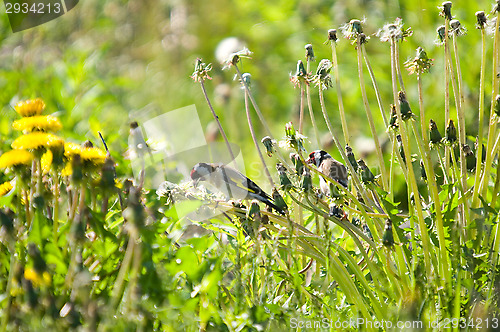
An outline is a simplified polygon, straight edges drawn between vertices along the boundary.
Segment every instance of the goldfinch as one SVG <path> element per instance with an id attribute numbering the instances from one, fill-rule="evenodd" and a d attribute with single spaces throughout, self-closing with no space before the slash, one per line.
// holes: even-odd
<path id="1" fill-rule="evenodd" d="M 223 193 L 227 198 L 240 199 L 255 199 L 260 201 L 282 214 L 286 212 L 271 201 L 273 199 L 266 193 L 254 182 L 238 171 L 222 164 L 204 163 L 202 162 L 195 165 L 192 169 L 190 175 L 194 185 L 196 186 L 199 181 L 206 181 L 211 184 Z"/>
<path id="2" fill-rule="evenodd" d="M 327 176 L 336 181 L 343 186 L 347 188 L 348 184 L 348 172 L 346 168 L 343 164 L 338 161 L 334 159 L 326 152 L 322 150 L 315 150 L 309 154 L 309 157 L 306 161 L 307 163 L 316 165 L 316 166 L 321 173 Z M 321 191 L 324 195 L 331 196 L 331 192 L 329 183 L 322 177 L 320 177 L 320 187 Z"/>

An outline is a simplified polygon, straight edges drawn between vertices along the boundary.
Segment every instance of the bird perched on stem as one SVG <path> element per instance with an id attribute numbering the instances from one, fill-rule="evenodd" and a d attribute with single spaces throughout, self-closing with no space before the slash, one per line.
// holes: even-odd
<path id="1" fill-rule="evenodd" d="M 338 161 L 334 159 L 326 152 L 322 150 L 315 150 L 309 154 L 309 158 L 305 161 L 309 164 L 314 164 L 318 169 L 321 173 L 327 176 L 336 181 L 344 187 L 347 188 L 348 184 L 348 172 L 346 168 L 343 164 Z M 331 196 L 332 191 L 328 182 L 322 177 L 320 177 L 320 187 L 321 191 L 324 195 Z"/>
<path id="2" fill-rule="evenodd" d="M 229 199 L 255 199 L 260 201 L 272 208 L 281 214 L 285 213 L 284 209 L 279 207 L 273 202 L 271 197 L 266 193 L 254 182 L 240 172 L 232 168 L 222 164 L 206 163 L 201 162 L 195 165 L 192 169 L 190 175 L 195 186 L 201 181 L 206 181 L 211 184 L 223 193 Z"/>

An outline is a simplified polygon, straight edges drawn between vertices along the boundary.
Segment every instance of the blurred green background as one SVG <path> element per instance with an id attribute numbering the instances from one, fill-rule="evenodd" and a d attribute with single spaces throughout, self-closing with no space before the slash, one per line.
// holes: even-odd
<path id="1" fill-rule="evenodd" d="M 83 0 L 72 10 L 62 17 L 38 27 L 12 34 L 4 8 L 0 17 L 0 103 L 2 110 L 0 121 L 0 147 L 4 151 L 16 135 L 9 126 L 17 116 L 12 107 L 17 101 L 33 97 L 42 97 L 47 103 L 47 113 L 56 113 L 64 123 L 63 135 L 80 141 L 87 138 L 97 142 L 97 131 L 102 131 L 115 155 L 126 151 L 129 121 L 137 120 L 141 123 L 155 115 L 195 103 L 204 127 L 208 126 L 212 119 L 199 85 L 190 79 L 197 56 L 213 65 L 212 80 L 207 82 L 207 89 L 230 140 L 242 146 L 245 161 L 257 160 L 244 115 L 242 92 L 234 78 L 234 70 L 223 71 L 215 55 L 216 48 L 223 39 L 234 36 L 254 52 L 252 60 L 242 60 L 242 70 L 251 73 L 255 96 L 276 137 L 283 136 L 284 122 L 298 123 L 299 93 L 288 80 L 298 59 L 304 60 L 304 45 L 312 42 L 316 56 L 313 71 L 321 58 L 331 58 L 330 47 L 323 44 L 328 29 L 336 28 L 354 18 L 367 18 L 363 29 L 371 38 L 366 47 L 388 112 L 392 97 L 390 75 L 389 45 L 381 42 L 373 34 L 384 24 L 400 16 L 415 33 L 401 47 L 401 62 L 413 56 L 417 46 L 423 46 L 431 58 L 436 59 L 430 74 L 424 75 L 426 114 L 437 121 L 442 132 L 444 127 L 443 47 L 435 45 L 437 27 L 444 22 L 438 14 L 440 2 L 422 0 L 408 1 L 362 1 L 278 0 L 274 1 L 216 0 L 207 1 L 139 0 Z M 492 1 L 462 1 L 453 2 L 452 14 L 468 29 L 468 34 L 460 38 L 459 52 L 463 73 L 468 134 L 475 137 L 477 130 L 477 105 L 479 85 L 480 33 L 475 27 L 475 11 L 480 10 L 491 11 Z M 354 46 L 344 39 L 338 41 L 339 69 L 347 118 L 352 136 L 359 139 L 371 137 L 361 99 Z M 341 131 L 335 88 L 325 92 L 328 112 L 340 137 Z M 366 73 L 368 94 L 381 138 L 386 136 L 371 84 Z M 416 79 L 405 72 L 403 76 L 414 112 L 418 114 Z M 313 105 L 322 134 L 328 133 L 321 115 L 316 89 L 313 89 Z M 487 74 L 486 92 L 491 91 L 491 69 Z M 313 135 L 308 115 L 306 117 L 306 135 Z M 257 125 L 258 137 L 265 135 L 261 127 Z M 367 144 L 358 143 L 355 152 Z M 452 118 L 456 118 L 456 111 L 452 108 Z M 308 143 L 307 149 L 317 148 Z M 260 124 L 256 116 L 253 123 Z"/>

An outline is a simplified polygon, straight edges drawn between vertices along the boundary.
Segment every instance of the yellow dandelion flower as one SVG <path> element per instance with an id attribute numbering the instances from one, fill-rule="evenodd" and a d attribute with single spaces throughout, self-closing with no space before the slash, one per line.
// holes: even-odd
<path id="1" fill-rule="evenodd" d="M 46 271 L 41 274 L 31 268 L 27 268 L 24 272 L 24 278 L 31 281 L 35 287 L 45 286 L 46 285 L 50 285 L 51 281 L 51 277 L 49 273 Z"/>
<path id="2" fill-rule="evenodd" d="M 106 153 L 102 150 L 98 148 L 94 147 L 90 147 L 92 148 L 82 148 L 81 151 L 80 155 L 81 155 L 82 162 L 88 162 L 98 166 L 104 164 L 105 159 L 106 157 Z"/>
<path id="3" fill-rule="evenodd" d="M 10 182 L 6 182 L 0 185 L 0 197 L 4 196 L 9 193 L 12 189 L 13 187 L 11 183 Z"/>
<path id="4" fill-rule="evenodd" d="M 55 135 L 49 133 L 37 132 L 26 134 L 19 137 L 11 144 L 14 149 L 19 149 L 36 150 L 44 147 L 48 148 L 56 146 L 60 146 L 64 143 L 63 139 Z"/>
<path id="5" fill-rule="evenodd" d="M 81 154 L 82 147 L 78 144 L 70 142 L 66 142 L 64 145 L 64 154 L 67 158 L 71 158 L 73 155 L 77 154 Z"/>
<path id="6" fill-rule="evenodd" d="M 69 162 L 65 164 L 65 166 L 61 172 L 61 175 L 67 177 L 67 176 L 71 176 L 72 174 L 72 167 L 70 162 Z"/>
<path id="7" fill-rule="evenodd" d="M 32 153 L 28 151 L 24 150 L 12 150 L 5 153 L 0 156 L 0 168 L 5 169 L 3 168 L 14 167 L 24 165 L 30 165 L 30 164 L 34 157 Z"/>
<path id="8" fill-rule="evenodd" d="M 49 131 L 54 132 L 60 130 L 62 127 L 60 120 L 56 117 L 50 115 L 44 116 L 38 116 L 25 117 L 19 120 L 13 122 L 12 126 L 15 130 L 37 131 Z"/>
<path id="9" fill-rule="evenodd" d="M 42 99 L 38 98 L 36 99 L 26 100 L 18 103 L 15 107 L 15 109 L 17 113 L 24 117 L 28 117 L 38 115 L 40 115 L 45 108 L 45 104 Z"/>
<path id="10" fill-rule="evenodd" d="M 47 174 L 50 172 L 50 168 L 52 164 L 53 158 L 53 154 L 51 150 L 49 150 L 43 154 L 41 159 L 41 163 L 42 169 L 43 174 Z"/>

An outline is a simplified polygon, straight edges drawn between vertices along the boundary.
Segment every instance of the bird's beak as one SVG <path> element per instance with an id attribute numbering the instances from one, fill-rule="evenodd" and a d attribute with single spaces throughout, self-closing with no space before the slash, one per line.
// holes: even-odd
<path id="1" fill-rule="evenodd" d="M 192 180 L 193 184 L 193 187 L 196 188 L 197 188 L 199 181 L 200 181 L 199 178 L 198 179 L 194 179 Z"/>
<path id="2" fill-rule="evenodd" d="M 304 161 L 308 164 L 312 164 L 313 163 L 310 157 L 309 157 Z"/>

